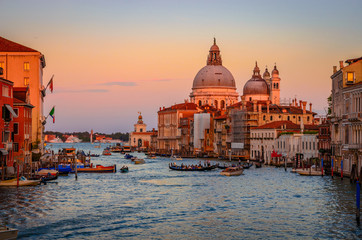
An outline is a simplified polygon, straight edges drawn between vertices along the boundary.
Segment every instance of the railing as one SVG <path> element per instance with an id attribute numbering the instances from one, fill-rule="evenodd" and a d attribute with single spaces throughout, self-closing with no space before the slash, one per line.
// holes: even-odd
<path id="1" fill-rule="evenodd" d="M 12 150 L 13 146 L 13 143 L 12 142 L 8 142 L 4 144 L 4 146 L 7 151 Z"/>
<path id="2" fill-rule="evenodd" d="M 349 144 L 347 145 L 348 149 L 353 150 L 357 150 L 362 149 L 362 144 Z"/>

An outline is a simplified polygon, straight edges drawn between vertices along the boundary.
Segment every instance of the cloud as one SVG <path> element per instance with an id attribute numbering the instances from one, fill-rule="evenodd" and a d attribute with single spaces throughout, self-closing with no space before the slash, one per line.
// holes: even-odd
<path id="1" fill-rule="evenodd" d="M 106 82 L 98 84 L 98 85 L 111 86 L 135 86 L 138 84 L 135 82 L 124 82 L 114 81 L 112 82 Z"/>
<path id="2" fill-rule="evenodd" d="M 92 93 L 92 92 L 96 93 L 109 92 L 109 90 L 105 89 L 78 89 L 80 90 L 72 89 L 60 89 L 55 91 L 57 92 L 55 93 Z"/>

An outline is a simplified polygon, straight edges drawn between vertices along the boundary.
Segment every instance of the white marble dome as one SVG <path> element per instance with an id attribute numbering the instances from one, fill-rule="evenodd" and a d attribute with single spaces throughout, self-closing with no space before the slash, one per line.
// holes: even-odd
<path id="1" fill-rule="evenodd" d="M 208 65 L 204 67 L 196 74 L 196 75 L 193 82 L 193 89 L 204 88 L 229 88 L 236 89 L 236 86 L 234 78 L 230 71 L 228 69 L 221 65 Z"/>

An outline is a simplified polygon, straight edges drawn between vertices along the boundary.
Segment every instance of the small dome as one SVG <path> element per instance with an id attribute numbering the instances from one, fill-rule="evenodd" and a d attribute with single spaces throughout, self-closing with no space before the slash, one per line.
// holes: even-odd
<path id="1" fill-rule="evenodd" d="M 277 68 L 275 64 L 273 71 L 272 70 L 272 74 L 278 74 L 279 76 L 279 70 L 278 72 Z"/>
<path id="2" fill-rule="evenodd" d="M 256 62 L 256 65 L 253 72 L 252 78 L 245 83 L 243 90 L 243 95 L 269 95 L 270 93 L 270 91 L 267 82 L 263 79 L 261 78 L 259 69 Z"/>
<path id="3" fill-rule="evenodd" d="M 215 44 L 211 46 L 210 51 L 220 51 L 218 46 Z"/>
<path id="4" fill-rule="evenodd" d="M 234 78 L 230 71 L 223 66 L 221 65 L 207 65 L 200 70 L 195 77 L 193 83 L 193 89 L 196 88 L 206 88 L 210 87 L 227 88 L 231 88 L 236 89 L 236 86 Z"/>

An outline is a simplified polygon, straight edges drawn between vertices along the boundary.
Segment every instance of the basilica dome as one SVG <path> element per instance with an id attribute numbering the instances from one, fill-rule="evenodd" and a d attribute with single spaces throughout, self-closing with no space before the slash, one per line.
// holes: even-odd
<path id="1" fill-rule="evenodd" d="M 208 87 L 215 88 L 213 87 L 222 88 L 231 88 L 236 89 L 236 86 L 234 78 L 231 73 L 228 69 L 221 65 L 208 65 L 204 67 L 196 74 L 196 75 L 193 82 L 193 89 L 200 88 L 210 88 Z"/>

